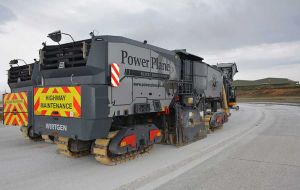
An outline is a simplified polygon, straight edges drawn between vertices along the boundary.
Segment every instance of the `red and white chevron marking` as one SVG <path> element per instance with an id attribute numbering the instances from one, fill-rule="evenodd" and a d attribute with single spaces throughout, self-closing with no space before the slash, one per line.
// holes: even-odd
<path id="1" fill-rule="evenodd" d="M 120 83 L 119 84 L 120 76 L 120 64 L 114 63 L 112 63 L 111 66 L 111 86 L 115 87 L 119 87 Z"/>

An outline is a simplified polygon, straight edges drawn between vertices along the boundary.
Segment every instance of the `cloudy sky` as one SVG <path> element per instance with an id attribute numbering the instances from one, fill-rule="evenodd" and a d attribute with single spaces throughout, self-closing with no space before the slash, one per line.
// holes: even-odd
<path id="1" fill-rule="evenodd" d="M 299 81 L 300 77 L 300 0 L 294 0 L 157 0 L 72 0 L 53 0 L 49 1 L 39 0 L 0 0 L 0 86 L 6 88 L 8 63 L 10 59 L 21 58 L 29 62 L 38 57 L 38 50 L 43 42 L 52 43 L 46 36 L 50 32 L 60 29 L 65 32 L 72 34 L 74 38 L 78 40 L 89 37 L 89 33 L 94 29 L 98 35 L 104 34 L 119 35 L 142 41 L 147 38 L 148 43 L 169 49 L 185 49 L 204 58 L 206 62 L 213 64 L 220 62 L 236 62 L 240 72 L 236 75 L 236 79 L 256 79 L 268 77 L 284 77 Z"/>

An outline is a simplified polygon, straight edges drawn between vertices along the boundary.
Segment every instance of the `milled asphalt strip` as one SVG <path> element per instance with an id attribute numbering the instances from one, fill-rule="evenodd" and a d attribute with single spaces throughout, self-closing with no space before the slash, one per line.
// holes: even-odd
<path id="1" fill-rule="evenodd" d="M 225 149 L 230 146 L 244 138 L 248 135 L 256 130 L 261 127 L 260 124 L 264 121 L 266 116 L 264 111 L 260 110 L 262 116 L 255 122 L 253 127 L 250 127 L 240 132 L 229 137 L 222 141 L 208 147 L 200 151 L 195 155 L 164 168 L 150 174 L 146 176 L 144 176 L 129 183 L 121 186 L 115 189 L 121 190 L 126 189 L 137 189 L 144 190 L 153 189 L 158 187 L 172 179 L 187 171 L 212 157 Z M 253 139 L 254 137 L 257 135 L 253 135 Z"/>
<path id="2" fill-rule="evenodd" d="M 300 169 L 300 165 L 288 164 L 281 163 L 271 162 L 263 161 L 259 160 L 249 159 L 237 158 L 233 157 L 230 159 L 243 161 L 250 162 L 262 163 L 266 164 L 275 165 L 285 166 L 292 167 L 292 168 L 299 167 Z"/>
<path id="3" fill-rule="evenodd" d="M 292 103 L 278 102 L 242 102 L 245 104 L 265 104 L 276 105 L 280 105 L 295 106 L 300 106 L 300 103 Z"/>

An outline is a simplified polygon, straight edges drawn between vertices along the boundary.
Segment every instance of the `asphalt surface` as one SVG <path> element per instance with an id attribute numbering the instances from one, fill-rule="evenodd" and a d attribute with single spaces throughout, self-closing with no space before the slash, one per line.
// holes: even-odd
<path id="1" fill-rule="evenodd" d="M 38 189 L 120 189 L 218 189 L 226 190 L 245 189 L 300 189 L 300 107 L 289 105 L 255 104 L 240 104 L 240 111 L 233 111 L 229 122 L 222 128 L 209 135 L 204 139 L 180 148 L 164 145 L 156 145 L 151 153 L 132 161 L 112 167 L 98 164 L 92 155 L 77 159 L 67 158 L 57 153 L 55 145 L 42 142 L 34 142 L 23 139 L 18 127 L 0 127 L 0 190 L 19 189 L 25 190 Z"/>

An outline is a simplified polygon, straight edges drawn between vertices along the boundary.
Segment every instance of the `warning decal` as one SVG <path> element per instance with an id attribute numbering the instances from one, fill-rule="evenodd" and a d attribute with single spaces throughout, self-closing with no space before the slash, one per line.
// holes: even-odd
<path id="1" fill-rule="evenodd" d="M 114 63 L 112 63 L 111 66 L 111 85 L 114 87 L 119 87 L 120 83 L 120 64 Z"/>
<path id="2" fill-rule="evenodd" d="M 28 126 L 28 109 L 27 92 L 17 92 L 19 93 L 14 93 L 4 94 L 3 99 L 3 103 L 4 121 L 4 125 L 24 126 Z"/>
<path id="3" fill-rule="evenodd" d="M 81 116 L 81 88 L 80 86 L 76 86 L 72 87 L 63 86 L 61 87 L 55 87 L 35 88 L 34 91 L 34 114 L 37 115 L 50 116 L 71 117 L 80 118 Z"/>

